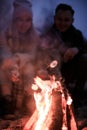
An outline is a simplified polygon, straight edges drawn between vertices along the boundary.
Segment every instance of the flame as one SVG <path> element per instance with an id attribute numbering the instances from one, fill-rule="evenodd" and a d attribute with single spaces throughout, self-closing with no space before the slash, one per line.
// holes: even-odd
<path id="1" fill-rule="evenodd" d="M 36 109 L 32 116 L 31 117 L 25 125 L 23 130 L 50 130 L 50 126 L 53 122 L 53 119 L 50 117 L 54 116 L 54 112 L 55 113 L 53 108 L 56 108 L 51 106 L 53 105 L 57 103 L 55 102 L 54 104 L 52 103 L 53 101 L 53 95 L 52 97 L 53 93 L 52 94 L 53 90 L 58 91 L 56 92 L 60 91 L 62 95 L 61 98 L 62 96 L 62 110 L 63 108 L 62 112 L 64 115 L 62 121 L 63 122 L 61 126 L 61 130 L 68 130 L 66 115 L 65 112 L 66 114 L 66 107 L 67 103 L 69 106 L 72 102 L 72 100 L 70 96 L 69 95 L 66 102 L 66 100 L 64 96 L 64 95 L 61 84 L 59 81 L 55 81 L 55 77 L 54 75 L 50 77 L 50 80 L 45 80 L 45 81 L 38 77 L 37 76 L 34 80 L 35 82 L 32 86 L 33 91 L 34 89 L 34 97 L 36 105 Z M 59 118 L 61 117 L 57 117 L 59 116 L 57 115 L 56 114 L 57 118 Z M 75 125 L 75 130 L 77 130 L 76 127 Z M 74 120 L 73 121 L 74 123 Z"/>
<path id="2" fill-rule="evenodd" d="M 46 119 L 46 118 L 48 115 L 49 110 L 50 110 L 52 99 L 51 95 L 52 91 L 52 89 L 49 81 L 43 82 L 43 80 L 41 80 L 38 76 L 35 80 L 35 82 L 41 89 L 42 90 L 41 93 L 36 93 L 35 91 L 34 96 L 36 103 L 36 107 L 38 111 L 38 118 L 35 128 L 35 130 L 45 130 L 43 129 L 48 130 L 49 130 L 47 126 L 46 127 L 46 123 L 44 123 Z"/>
<path id="3" fill-rule="evenodd" d="M 51 80 L 48 80 L 44 81 L 38 77 L 37 76 L 34 80 L 35 82 L 36 83 L 32 85 L 32 89 L 34 90 L 34 96 L 36 104 L 36 106 L 37 110 L 36 110 L 38 114 L 37 113 L 37 118 L 38 118 L 35 124 L 34 129 L 35 130 L 49 130 L 49 126 L 51 123 L 52 122 L 50 118 L 47 119 L 49 120 L 46 120 L 48 116 L 49 111 L 49 109 L 51 113 L 52 96 L 52 91 L 55 87 L 55 90 L 58 86 L 58 84 L 60 85 L 59 81 L 57 84 L 55 81 L 54 75 L 53 77 L 52 75 Z M 27 122 L 27 124 L 25 126 L 24 130 L 28 130 L 30 126 L 30 122 L 32 122 L 34 118 L 31 118 L 33 117 L 35 117 L 36 113 L 35 115 L 36 112 L 34 114 L 34 116 L 31 117 L 30 121 L 31 120 L 32 121 Z M 41 89 L 41 92 L 35 91 L 39 89 L 40 89 Z"/>

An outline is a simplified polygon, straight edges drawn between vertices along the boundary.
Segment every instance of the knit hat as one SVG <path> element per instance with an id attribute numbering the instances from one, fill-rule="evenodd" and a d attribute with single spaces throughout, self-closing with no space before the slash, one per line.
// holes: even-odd
<path id="1" fill-rule="evenodd" d="M 14 15 L 18 13 L 16 12 L 19 12 L 19 10 L 24 9 L 26 9 L 31 15 L 32 13 L 32 5 L 30 1 L 28 0 L 14 0 L 13 7 L 14 5 Z"/>

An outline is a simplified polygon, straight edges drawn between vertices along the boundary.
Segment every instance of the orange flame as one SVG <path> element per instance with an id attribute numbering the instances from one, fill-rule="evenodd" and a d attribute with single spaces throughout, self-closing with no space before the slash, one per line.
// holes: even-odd
<path id="1" fill-rule="evenodd" d="M 34 96 L 36 104 L 37 111 L 38 115 L 38 119 L 35 124 L 34 129 L 35 130 L 42 130 L 46 129 L 44 130 L 49 130 L 49 125 L 51 124 L 51 120 L 49 119 L 48 118 L 49 122 L 46 120 L 47 115 L 48 117 L 49 110 L 51 109 L 52 95 L 51 97 L 52 91 L 55 87 L 56 90 L 58 86 L 58 83 L 60 85 L 59 81 L 57 84 L 55 81 L 54 75 L 51 79 L 51 81 L 49 80 L 44 81 L 38 77 L 37 76 L 34 80 L 35 82 L 36 83 L 32 85 L 32 89 L 37 90 L 39 87 L 41 90 L 41 92 L 36 92 L 35 90 L 34 95 Z M 29 120 L 25 126 L 24 130 L 25 130 L 29 129 L 30 125 L 29 126 L 30 122 Z M 35 116 L 35 113 L 34 114 Z"/>
<path id="2" fill-rule="evenodd" d="M 22 130 L 50 130 L 50 125 L 52 124 L 53 120 L 53 119 L 49 117 L 51 117 L 55 114 L 53 114 L 54 112 L 52 106 L 52 101 L 53 103 L 52 97 L 53 99 L 52 94 L 53 90 L 58 91 L 56 92 L 60 91 L 62 95 L 62 106 L 63 110 L 62 111 L 64 115 L 63 118 L 63 122 L 61 128 L 61 130 L 68 130 L 66 118 L 66 107 L 64 106 L 68 105 L 66 104 L 71 105 L 72 101 L 71 97 L 69 96 L 68 95 L 68 100 L 66 101 L 65 97 L 64 99 L 64 94 L 62 89 L 61 84 L 59 81 L 55 81 L 55 76 L 53 76 L 55 75 L 51 76 L 50 80 L 45 80 L 45 81 L 41 79 L 38 77 L 37 76 L 34 80 L 35 82 L 36 83 L 32 85 L 32 89 L 34 90 L 34 96 L 36 105 L 36 109 L 35 111 L 24 127 L 24 129 Z M 75 130 L 77 130 L 76 127 L 76 123 L 75 126 Z M 40 89 L 40 91 L 37 90 Z M 74 123 L 74 120 L 73 121 Z"/>

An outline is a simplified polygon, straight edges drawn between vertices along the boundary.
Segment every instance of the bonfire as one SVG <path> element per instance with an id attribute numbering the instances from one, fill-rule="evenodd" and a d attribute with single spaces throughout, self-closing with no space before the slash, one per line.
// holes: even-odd
<path id="1" fill-rule="evenodd" d="M 62 84 L 59 80 L 56 80 L 56 77 L 54 73 L 53 74 L 51 73 L 49 80 L 44 80 L 37 76 L 36 76 L 34 80 L 34 84 L 32 84 L 32 88 L 34 92 L 34 97 L 36 105 L 36 109 L 32 115 L 26 123 L 23 129 L 24 130 L 77 130 L 77 125 L 74 114 L 72 104 L 72 99 L 69 93 L 65 87 Z M 52 69 L 54 69 L 57 64 L 57 61 L 53 61 L 50 65 L 49 67 Z"/>

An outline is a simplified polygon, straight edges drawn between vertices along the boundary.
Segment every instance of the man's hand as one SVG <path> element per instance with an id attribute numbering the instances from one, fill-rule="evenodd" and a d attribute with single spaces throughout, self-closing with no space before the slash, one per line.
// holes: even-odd
<path id="1" fill-rule="evenodd" d="M 74 58 L 75 55 L 79 52 L 78 48 L 74 47 L 72 48 L 68 48 L 65 53 L 64 56 L 64 62 L 66 62 Z"/>

